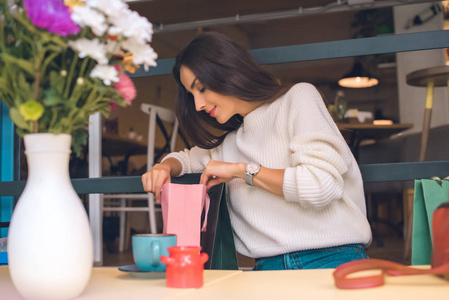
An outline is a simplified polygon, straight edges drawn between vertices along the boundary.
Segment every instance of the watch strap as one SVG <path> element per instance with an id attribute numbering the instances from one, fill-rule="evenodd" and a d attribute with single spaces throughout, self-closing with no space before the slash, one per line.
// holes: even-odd
<path id="1" fill-rule="evenodd" d="M 252 180 L 253 176 L 247 172 L 245 174 L 245 181 L 247 185 L 252 186 L 253 186 Z"/>

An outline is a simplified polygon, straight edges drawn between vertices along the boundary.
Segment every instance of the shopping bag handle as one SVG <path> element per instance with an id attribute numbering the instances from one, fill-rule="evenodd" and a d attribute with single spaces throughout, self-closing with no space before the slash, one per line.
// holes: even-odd
<path id="1" fill-rule="evenodd" d="M 210 198 L 207 192 L 206 192 L 205 196 L 203 199 L 202 206 L 204 210 L 205 208 L 205 216 L 201 230 L 201 232 L 206 232 L 207 224 L 208 214 L 210 206 Z"/>
<path id="2" fill-rule="evenodd" d="M 336 287 L 342 289 L 357 289 L 381 286 L 384 284 L 384 275 L 395 276 L 425 274 L 444 274 L 449 272 L 449 263 L 430 269 L 419 269 L 406 266 L 401 264 L 379 259 L 363 259 L 361 260 L 351 261 L 337 267 L 333 274 Z M 369 270 L 381 270 L 382 274 L 362 277 L 356 277 L 348 278 L 348 275 L 361 271 L 366 271 Z"/>

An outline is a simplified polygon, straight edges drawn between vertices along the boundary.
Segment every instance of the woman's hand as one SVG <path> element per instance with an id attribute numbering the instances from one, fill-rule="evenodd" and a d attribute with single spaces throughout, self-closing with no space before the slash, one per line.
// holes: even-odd
<path id="1" fill-rule="evenodd" d="M 171 178 L 170 174 L 171 170 L 170 166 L 165 164 L 157 164 L 150 170 L 142 175 L 142 181 L 143 187 L 145 191 L 150 193 L 154 193 L 156 198 L 156 202 L 160 204 L 161 198 L 161 189 L 164 183 L 171 183 Z"/>
<path id="2" fill-rule="evenodd" d="M 161 198 L 161 189 L 164 184 L 171 182 L 171 176 L 177 176 L 181 173 L 182 169 L 182 165 L 177 159 L 173 158 L 166 158 L 162 163 L 154 165 L 152 169 L 142 175 L 142 181 L 143 187 L 145 191 L 150 193 L 154 193 L 156 198 L 156 202 L 160 204 Z"/>
<path id="3" fill-rule="evenodd" d="M 244 178 L 245 174 L 245 163 L 231 163 L 213 160 L 211 159 L 208 163 L 203 172 L 200 179 L 200 184 L 205 184 L 209 190 L 213 186 L 220 184 L 224 182 L 228 182 L 235 178 Z"/>
<path id="4" fill-rule="evenodd" d="M 245 178 L 246 168 L 246 163 L 230 163 L 214 160 L 210 160 L 203 172 L 200 179 L 200 183 L 206 185 L 208 189 L 221 183 L 228 182 L 235 178 Z M 262 166 L 260 170 L 253 178 L 253 185 L 257 187 L 279 196 L 284 197 L 283 190 L 283 182 L 285 169 L 273 169 Z"/>

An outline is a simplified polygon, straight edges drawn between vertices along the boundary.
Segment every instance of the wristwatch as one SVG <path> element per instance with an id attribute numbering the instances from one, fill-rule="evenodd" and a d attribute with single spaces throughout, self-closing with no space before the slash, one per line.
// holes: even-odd
<path id="1" fill-rule="evenodd" d="M 261 165 L 255 162 L 251 162 L 246 165 L 246 167 L 245 180 L 247 185 L 252 186 L 253 186 L 253 176 L 255 176 L 260 170 Z"/>

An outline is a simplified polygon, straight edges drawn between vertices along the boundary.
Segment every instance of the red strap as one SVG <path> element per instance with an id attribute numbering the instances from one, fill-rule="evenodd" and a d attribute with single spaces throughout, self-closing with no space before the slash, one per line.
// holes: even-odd
<path id="1" fill-rule="evenodd" d="M 363 259 L 346 263 L 337 267 L 333 274 L 336 286 L 341 289 L 356 289 L 374 287 L 380 286 L 384 284 L 384 275 L 396 276 L 405 275 L 428 274 L 444 274 L 449 272 L 449 262 L 436 268 L 426 270 L 413 268 L 397 263 L 379 259 Z M 348 275 L 357 272 L 368 270 L 381 270 L 383 274 L 370 276 L 347 278 Z"/>

